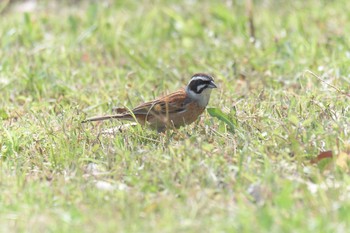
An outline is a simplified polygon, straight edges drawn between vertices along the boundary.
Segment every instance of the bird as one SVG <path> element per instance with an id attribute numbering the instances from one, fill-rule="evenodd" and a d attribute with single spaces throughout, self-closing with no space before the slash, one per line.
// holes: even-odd
<path id="1" fill-rule="evenodd" d="M 210 99 L 212 89 L 217 87 L 211 75 L 204 73 L 196 73 L 191 78 L 187 86 L 172 93 L 141 104 L 131 110 L 124 108 L 118 108 L 118 114 L 92 117 L 82 121 L 82 123 L 114 119 L 136 121 L 142 125 L 148 124 L 152 129 L 155 129 L 159 132 L 163 132 L 169 128 L 176 128 L 193 123 L 204 111 Z"/>

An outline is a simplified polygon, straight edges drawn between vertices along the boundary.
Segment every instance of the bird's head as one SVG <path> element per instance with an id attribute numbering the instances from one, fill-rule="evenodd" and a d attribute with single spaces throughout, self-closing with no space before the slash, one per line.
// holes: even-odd
<path id="1" fill-rule="evenodd" d="M 193 75 L 186 88 L 186 91 L 189 96 L 197 101 L 198 101 L 199 105 L 203 106 L 203 107 L 207 106 L 207 105 L 209 101 L 211 92 L 213 88 L 217 88 L 216 84 L 215 84 L 213 79 L 210 75 L 202 73 L 198 73 Z"/>

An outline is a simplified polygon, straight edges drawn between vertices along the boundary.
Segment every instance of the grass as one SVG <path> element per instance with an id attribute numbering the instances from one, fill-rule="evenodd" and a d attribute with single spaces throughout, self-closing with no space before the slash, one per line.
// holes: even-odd
<path id="1" fill-rule="evenodd" d="M 332 150 L 335 155 L 346 151 L 349 144 L 349 81 L 350 37 L 348 1 L 272 1 L 256 2 L 252 10 L 255 29 L 255 40 L 250 39 L 246 1 L 182 1 L 154 1 L 74 1 L 3 2 L 1 6 L 0 43 L 0 231 L 12 232 L 345 232 L 350 226 L 350 182 L 348 169 L 331 161 L 324 165 L 310 163 L 321 151 Z M 121 124 L 115 121 L 97 125 L 79 123 L 86 117 L 110 112 L 113 106 L 132 106 L 184 86 L 194 72 L 207 72 L 213 74 L 220 88 L 213 93 L 209 106 L 228 114 L 223 118 L 215 118 L 206 113 L 193 125 L 160 135 L 147 128 L 135 127 L 114 136 L 100 135 L 101 131 Z M 318 77 L 311 75 L 308 70 L 314 72 Z"/>

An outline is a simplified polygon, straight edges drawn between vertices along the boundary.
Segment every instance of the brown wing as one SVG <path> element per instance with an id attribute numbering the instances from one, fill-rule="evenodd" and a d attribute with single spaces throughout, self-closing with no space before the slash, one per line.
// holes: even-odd
<path id="1" fill-rule="evenodd" d="M 126 109 L 121 109 L 120 114 L 106 116 L 102 116 L 90 118 L 82 122 L 106 120 L 114 118 L 126 120 L 134 120 L 134 115 L 140 123 L 143 124 L 147 121 L 152 121 L 151 124 L 153 123 L 156 124 L 156 127 L 160 127 L 167 122 L 167 118 L 162 118 L 165 116 L 172 113 L 180 113 L 186 110 L 186 106 L 191 103 L 187 97 L 186 93 L 184 89 L 180 89 L 180 90 L 165 96 L 149 102 L 144 103 L 138 106 L 132 110 L 133 115 Z M 183 119 L 181 119 L 181 123 L 183 123 Z M 156 120 L 153 122 L 154 118 Z"/>
<path id="2" fill-rule="evenodd" d="M 140 105 L 133 109 L 132 112 L 136 115 L 147 115 L 151 113 L 154 114 L 167 114 L 179 112 L 184 111 L 187 103 L 186 93 L 184 89 L 180 89 L 180 90 L 165 96 L 157 99 L 153 101 L 147 102 Z"/>

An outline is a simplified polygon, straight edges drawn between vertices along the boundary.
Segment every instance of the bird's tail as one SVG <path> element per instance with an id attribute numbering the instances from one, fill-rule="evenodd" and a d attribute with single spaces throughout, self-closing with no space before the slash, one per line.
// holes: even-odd
<path id="1" fill-rule="evenodd" d="M 98 116 L 90 118 L 89 118 L 81 122 L 83 123 L 97 121 L 102 121 L 112 119 L 119 119 L 132 120 L 133 119 L 131 116 L 131 119 L 130 118 L 130 116 L 123 114 L 118 114 L 114 115 Z"/>

